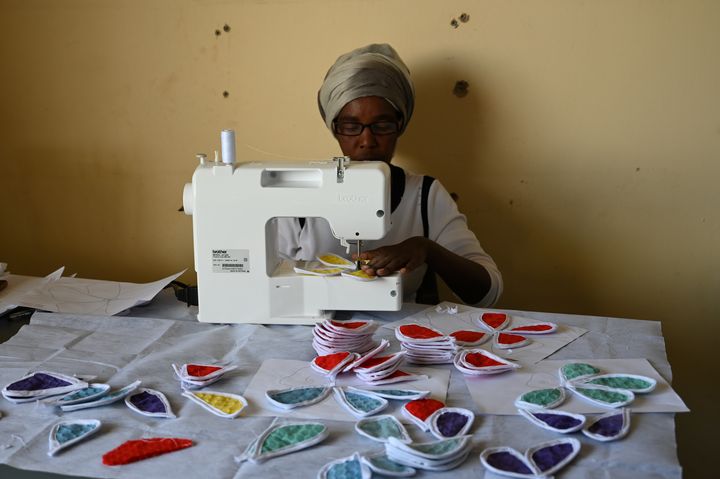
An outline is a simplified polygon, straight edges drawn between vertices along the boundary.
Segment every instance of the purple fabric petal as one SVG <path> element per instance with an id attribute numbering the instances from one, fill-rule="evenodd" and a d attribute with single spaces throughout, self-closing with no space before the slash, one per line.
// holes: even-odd
<path id="1" fill-rule="evenodd" d="M 571 454 L 573 453 L 573 448 L 571 444 L 565 443 L 563 444 L 557 444 L 537 450 L 532 455 L 532 459 L 541 471 L 545 471 L 553 467 L 562 461 Z"/>
<path id="2" fill-rule="evenodd" d="M 496 469 L 523 474 L 528 474 L 532 475 L 533 471 L 520 459 L 514 455 L 508 452 L 503 451 L 490 454 L 486 459 L 487 463 L 496 468 Z"/>
<path id="3" fill-rule="evenodd" d="M 49 389 L 72 385 L 70 382 L 42 373 L 36 373 L 30 377 L 20 380 L 7 386 L 7 390 L 22 391 L 29 391 Z"/>
<path id="4" fill-rule="evenodd" d="M 613 437 L 619 434 L 623 427 L 624 419 L 622 413 L 602 418 L 591 425 L 587 430 L 591 433 L 607 437 Z"/>
<path id="5" fill-rule="evenodd" d="M 579 425 L 581 422 L 580 420 L 573 417 L 559 414 L 545 413 L 533 413 L 533 417 L 534 416 L 541 421 L 556 429 L 563 430 L 570 429 Z"/>
<path id="6" fill-rule="evenodd" d="M 436 424 L 440 433 L 445 437 L 454 437 L 466 424 L 469 418 L 463 414 L 452 412 L 446 412 L 438 416 Z"/>
<path id="7" fill-rule="evenodd" d="M 158 397 L 145 391 L 144 391 L 134 395 L 130 398 L 130 402 L 142 411 L 152 413 L 162 413 L 167 412 L 164 404 Z"/>

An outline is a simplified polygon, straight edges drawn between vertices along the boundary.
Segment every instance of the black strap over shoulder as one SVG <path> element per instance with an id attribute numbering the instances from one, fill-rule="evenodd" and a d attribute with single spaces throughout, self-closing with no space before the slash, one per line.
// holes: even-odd
<path id="1" fill-rule="evenodd" d="M 427 175 L 423 177 L 423 182 L 421 192 L 421 214 L 423 226 L 423 231 L 424 237 L 428 238 L 429 236 L 428 204 L 429 191 L 431 186 L 435 179 Z"/>
<path id="2" fill-rule="evenodd" d="M 416 303 L 423 304 L 439 304 L 439 297 L 436 276 L 433 270 L 428 266 L 420 286 L 416 293 Z M 435 179 L 429 176 L 424 176 L 421 192 L 421 214 L 423 226 L 423 231 L 424 237 L 429 238 L 428 200 L 430 188 Z"/>
<path id="3" fill-rule="evenodd" d="M 405 184 L 406 182 L 405 173 L 403 169 L 394 165 L 389 165 L 391 172 L 391 212 L 394 212 L 400 203 L 405 190 Z"/>

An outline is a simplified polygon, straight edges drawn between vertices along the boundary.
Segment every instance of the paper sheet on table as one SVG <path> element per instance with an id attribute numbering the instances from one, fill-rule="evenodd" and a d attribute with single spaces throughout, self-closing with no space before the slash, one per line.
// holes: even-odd
<path id="1" fill-rule="evenodd" d="M 64 271 L 64 266 L 44 277 L 36 277 L 10 274 L 8 273 L 1 277 L 9 283 L 3 291 L 0 291 L 0 314 L 21 305 L 23 299 L 29 292 L 43 287 L 43 285 L 53 282 L 59 279 Z"/>
<path id="2" fill-rule="evenodd" d="M 625 373 L 646 376 L 657 380 L 657 385 L 654 391 L 646 394 L 635 394 L 635 400 L 628 406 L 633 413 L 644 412 L 688 412 L 689 410 L 682 400 L 646 359 L 545 360 L 531 366 L 522 368 L 509 373 L 473 378 L 465 376 L 465 381 L 473 401 L 477 404 L 480 414 L 513 415 L 518 414 L 514 401 L 520 395 L 533 390 L 558 387 L 560 383 L 558 371 L 565 364 L 575 362 L 588 363 L 600 369 L 602 373 Z M 611 408 L 604 408 L 587 401 L 566 390 L 566 401 L 557 409 L 582 414 L 607 412 Z"/>
<path id="3" fill-rule="evenodd" d="M 558 324 L 558 328 L 554 333 L 538 335 L 526 335 L 532 342 L 525 346 L 513 349 L 500 349 L 493 346 L 493 340 L 491 339 L 479 347 L 499 356 L 516 361 L 524 365 L 530 365 L 542 360 L 584 334 L 588 331 L 582 328 Z M 443 302 L 437 306 L 444 309 L 450 306 L 458 306 L 458 312 L 450 315 L 446 312 L 438 312 L 434 306 L 401 320 L 383 325 L 383 327 L 394 329 L 403 324 L 416 323 L 434 328 L 446 334 L 459 330 L 487 331 L 474 322 L 473 318 L 491 310 L 475 308 L 463 305 L 457 305 L 447 302 Z M 525 325 L 539 323 L 534 320 L 509 313 L 512 319 L 509 325 L 505 329 Z"/>
<path id="4" fill-rule="evenodd" d="M 309 406 L 288 410 L 273 407 L 265 397 L 265 391 L 302 386 L 315 386 L 332 384 L 328 378 L 312 369 L 308 361 L 269 359 L 263 362 L 243 395 L 249 402 L 247 415 L 260 416 L 277 416 L 301 419 L 323 419 L 355 422 L 359 420 L 336 401 L 332 392 L 323 401 Z M 431 397 L 446 402 L 450 371 L 446 369 L 402 365 L 401 370 L 411 373 L 428 375 L 428 379 L 396 383 L 383 386 L 368 386 L 351 373 L 340 374 L 335 381 L 335 386 L 352 386 L 368 389 L 410 389 L 431 391 Z M 401 413 L 400 409 L 405 402 L 390 400 L 389 407 L 381 414 L 392 414 L 405 423 L 409 422 Z"/>
<path id="5" fill-rule="evenodd" d="M 169 283 L 181 275 L 184 271 L 175 274 L 157 281 L 144 284 L 66 277 L 45 283 L 34 289 L 23 294 L 16 305 L 30 307 L 47 311 L 63 313 L 113 315 L 137 305 L 150 300 Z"/>

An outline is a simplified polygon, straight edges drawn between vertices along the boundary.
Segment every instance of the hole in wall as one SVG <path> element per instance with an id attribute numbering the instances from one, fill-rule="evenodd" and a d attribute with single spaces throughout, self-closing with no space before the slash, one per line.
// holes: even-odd
<path id="1" fill-rule="evenodd" d="M 469 87 L 469 83 L 464 80 L 458 80 L 455 84 L 453 89 L 453 93 L 456 97 L 460 98 L 465 97 L 468 93 Z"/>

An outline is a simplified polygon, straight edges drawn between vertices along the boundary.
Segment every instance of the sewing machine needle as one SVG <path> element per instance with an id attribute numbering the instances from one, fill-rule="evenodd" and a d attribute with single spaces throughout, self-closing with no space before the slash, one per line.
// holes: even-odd
<path id="1" fill-rule="evenodd" d="M 358 246 L 357 247 L 356 268 L 360 271 L 362 262 L 360 258 L 361 250 L 361 245 L 362 241 L 358 240 L 356 244 Z"/>

